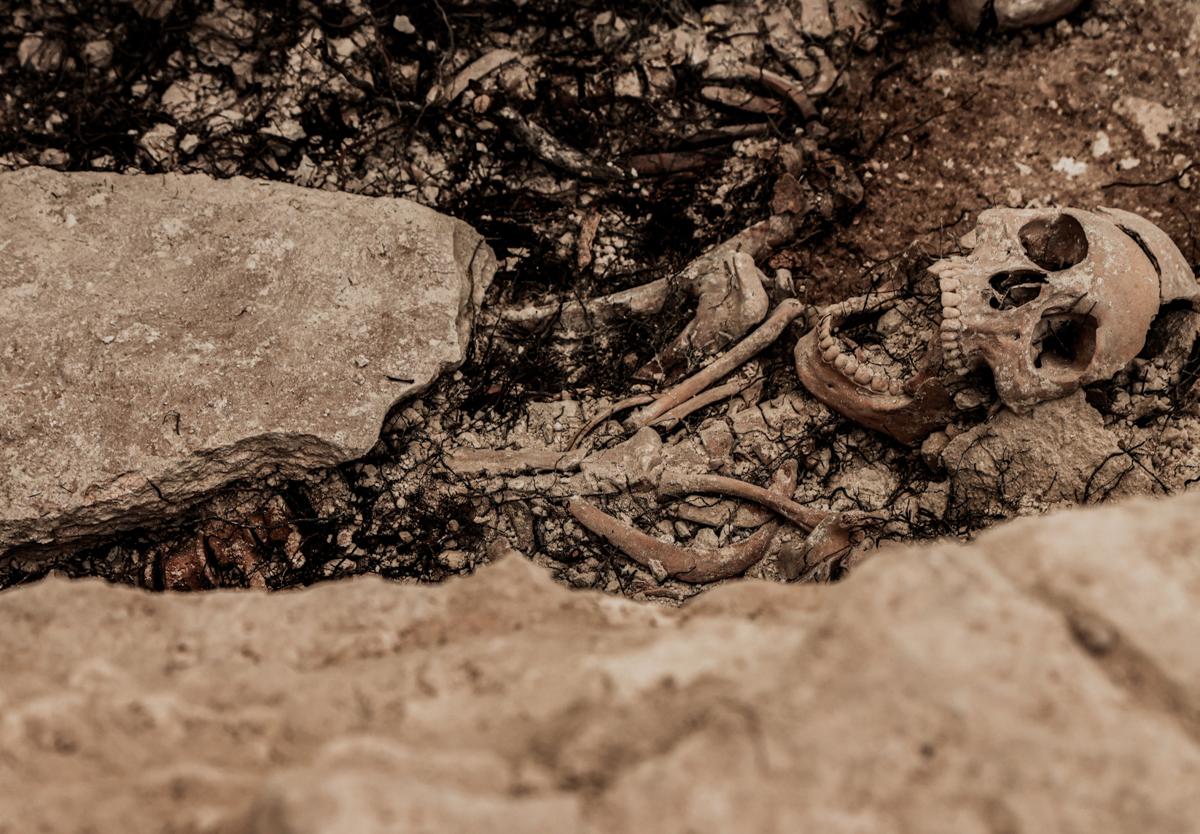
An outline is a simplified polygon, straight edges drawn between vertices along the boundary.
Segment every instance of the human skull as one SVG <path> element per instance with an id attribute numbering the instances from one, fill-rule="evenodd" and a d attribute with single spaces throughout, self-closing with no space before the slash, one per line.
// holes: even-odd
<path id="1" fill-rule="evenodd" d="M 1071 12 L 1081 4 L 1081 0 L 949 0 L 947 5 L 951 22 L 960 29 L 969 33 L 976 33 L 982 28 L 993 26 L 1002 31 L 1013 30 L 1031 26 L 1038 26 L 1053 22 Z"/>
<path id="2" fill-rule="evenodd" d="M 813 396 L 850 419 L 912 445 L 948 423 L 957 414 L 952 393 L 972 370 L 988 366 L 1000 400 L 1014 410 L 1026 410 L 1041 401 L 1064 396 L 1093 381 L 1109 378 L 1138 355 L 1160 306 L 1177 301 L 1200 302 L 1200 289 L 1186 260 L 1165 233 L 1145 219 L 1121 210 L 994 209 L 982 212 L 977 227 L 962 243 L 971 254 L 943 259 L 929 269 L 940 280 L 941 319 L 915 374 L 899 375 L 895 364 L 863 350 L 839 330 L 857 311 L 838 304 L 795 347 L 797 374 Z"/>
<path id="3" fill-rule="evenodd" d="M 985 364 L 991 369 L 998 397 L 1013 410 L 1024 411 L 1042 401 L 1062 397 L 1091 382 L 1109 378 L 1137 356 L 1163 300 L 1160 285 L 1162 262 L 1183 258 L 1166 236 L 1141 218 L 1124 212 L 1041 209 L 993 209 L 982 212 L 976 229 L 968 238 L 970 255 L 937 261 L 930 269 L 939 279 L 942 308 L 941 339 L 947 370 L 960 373 Z M 1134 226 L 1155 229 L 1159 239 L 1147 240 Z"/>

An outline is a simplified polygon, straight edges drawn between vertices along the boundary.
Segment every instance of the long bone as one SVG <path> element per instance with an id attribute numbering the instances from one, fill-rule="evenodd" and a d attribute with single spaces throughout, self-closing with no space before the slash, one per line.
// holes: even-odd
<path id="1" fill-rule="evenodd" d="M 648 406 L 631 418 L 630 424 L 635 427 L 645 426 L 696 396 L 755 356 L 775 341 L 790 323 L 804 314 L 806 306 L 797 299 L 789 298 L 780 303 L 766 321 L 733 348 L 723 354 L 699 372 L 670 389 Z"/>
<path id="2" fill-rule="evenodd" d="M 686 547 L 661 541 L 621 521 L 581 498 L 573 498 L 568 503 L 568 510 L 581 525 L 619 549 L 634 561 L 658 573 L 688 582 L 709 582 L 738 575 L 762 559 L 779 532 L 780 523 L 769 522 L 741 543 L 722 548 Z M 849 531 L 864 520 L 860 515 L 816 510 L 796 503 L 789 498 L 795 487 L 798 467 L 795 461 L 788 461 L 777 472 L 770 488 L 766 489 L 730 478 L 673 472 L 664 473 L 659 488 L 659 495 L 713 493 L 753 501 L 772 510 L 810 534 L 806 547 L 808 564 L 819 566 L 847 551 L 850 546 Z"/>
<path id="3" fill-rule="evenodd" d="M 849 523 L 850 517 L 827 511 L 810 508 L 791 500 L 790 492 L 781 495 L 777 490 L 764 488 L 730 477 L 683 472 L 675 470 L 663 471 L 658 488 L 659 495 L 682 495 L 698 493 L 716 494 L 753 502 L 769 509 L 806 531 L 811 531 L 831 517 L 840 517 L 843 525 Z"/>
<path id="4" fill-rule="evenodd" d="M 620 550 L 631 559 L 664 578 L 671 577 L 690 583 L 710 582 L 739 575 L 762 559 L 778 532 L 780 522 L 770 521 L 742 542 L 718 548 L 695 546 L 686 547 L 661 541 L 615 518 L 582 498 L 572 498 L 566 507 L 576 521 Z M 770 491 L 775 495 L 790 495 L 795 487 L 798 467 L 793 460 L 779 469 Z"/>
<path id="5" fill-rule="evenodd" d="M 757 377 L 749 380 L 736 379 L 705 391 L 695 396 L 669 411 L 656 420 L 653 425 L 671 429 L 688 416 L 698 410 L 736 395 L 748 389 L 762 379 Z M 650 397 L 647 402 L 652 402 L 654 398 Z"/>

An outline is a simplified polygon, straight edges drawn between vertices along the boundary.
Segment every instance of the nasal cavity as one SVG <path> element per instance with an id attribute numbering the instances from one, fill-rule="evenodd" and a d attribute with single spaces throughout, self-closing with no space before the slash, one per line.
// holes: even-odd
<path id="1" fill-rule="evenodd" d="M 1071 380 L 1084 372 L 1090 365 L 1094 357 L 1097 345 L 1098 322 L 1088 314 L 1049 314 L 1040 320 L 1034 332 L 1034 365 L 1048 376 L 1062 380 Z"/>
<path id="2" fill-rule="evenodd" d="M 995 274 L 988 280 L 994 294 L 989 303 L 992 308 L 998 310 L 1009 310 L 1016 309 L 1038 298 L 1042 288 L 1047 282 L 1047 278 L 1044 274 L 1031 270 L 1010 270 Z"/>
<path id="3" fill-rule="evenodd" d="M 1088 240 L 1081 223 L 1071 215 L 1058 214 L 1051 218 L 1038 218 L 1024 225 L 1019 232 L 1019 238 L 1027 256 L 1034 264 L 1048 271 L 1061 271 L 1082 262 L 1088 255 Z"/>

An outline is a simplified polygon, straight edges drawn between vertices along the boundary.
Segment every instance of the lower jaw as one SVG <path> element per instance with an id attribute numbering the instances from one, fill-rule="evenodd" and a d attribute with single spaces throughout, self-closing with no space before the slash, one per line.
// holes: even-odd
<path id="1" fill-rule="evenodd" d="M 952 404 L 944 389 L 936 379 L 927 380 L 919 386 L 916 394 L 901 394 L 881 393 L 862 388 L 822 358 L 817 332 L 811 331 L 797 342 L 795 357 L 797 373 L 804 386 L 815 398 L 854 422 L 888 435 L 908 445 L 917 445 L 933 431 L 947 424 L 952 413 Z"/>

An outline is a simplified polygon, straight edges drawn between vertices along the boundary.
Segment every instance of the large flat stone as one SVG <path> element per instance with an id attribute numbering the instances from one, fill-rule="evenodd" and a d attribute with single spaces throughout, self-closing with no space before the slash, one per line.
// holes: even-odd
<path id="1" fill-rule="evenodd" d="M 242 179 L 218 181 L 202 175 L 128 176 L 27 169 L 0 175 L 0 553 L 30 542 L 61 544 L 143 522 L 236 479 L 297 472 L 358 457 L 374 444 L 388 409 L 465 359 L 473 315 L 495 267 L 492 252 L 468 225 L 404 200 L 360 197 Z"/>
<path id="2" fill-rule="evenodd" d="M 228 592 L 160 596 L 99 583 L 53 580 L 0 593 L 0 832 L 213 830 L 233 834 L 315 834 L 319 832 L 826 832 L 833 834 L 1194 831 L 1200 811 L 1200 662 L 1200 495 L 1025 519 L 993 529 L 971 545 L 937 544 L 884 551 L 834 587 L 728 584 L 675 611 L 562 588 L 518 554 L 442 586 L 402 586 L 367 577 L 284 594 Z"/>

